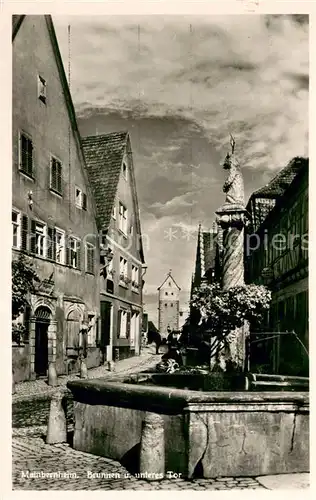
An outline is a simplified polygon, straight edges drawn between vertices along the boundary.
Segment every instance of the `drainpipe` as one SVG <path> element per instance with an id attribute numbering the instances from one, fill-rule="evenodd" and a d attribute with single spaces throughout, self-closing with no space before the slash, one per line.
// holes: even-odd
<path id="1" fill-rule="evenodd" d="M 143 270 L 141 277 L 142 281 L 141 292 L 141 301 L 142 313 L 142 317 L 141 326 L 143 323 L 143 311 L 144 313 L 143 304 L 143 285 L 144 287 L 143 278 L 147 271 L 148 267 L 149 266 L 145 265 L 143 266 L 142 267 L 142 272 Z M 139 354 L 141 350 L 142 338 L 142 326 L 140 327 L 139 342 Z"/>

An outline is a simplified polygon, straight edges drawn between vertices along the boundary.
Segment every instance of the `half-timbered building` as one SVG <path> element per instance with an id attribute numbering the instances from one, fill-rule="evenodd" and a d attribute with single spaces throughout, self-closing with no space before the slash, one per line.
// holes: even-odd
<path id="1" fill-rule="evenodd" d="M 247 283 L 259 283 L 267 285 L 272 290 L 272 304 L 266 322 L 261 329 L 271 333 L 272 339 L 266 342 L 258 342 L 262 347 L 261 351 L 257 349 L 257 356 L 265 364 L 275 371 L 284 374 L 306 375 L 308 371 L 308 218 L 308 158 L 294 158 L 269 184 L 253 193 L 248 202 L 247 209 L 250 215 L 250 222 L 245 237 L 245 278 Z"/>

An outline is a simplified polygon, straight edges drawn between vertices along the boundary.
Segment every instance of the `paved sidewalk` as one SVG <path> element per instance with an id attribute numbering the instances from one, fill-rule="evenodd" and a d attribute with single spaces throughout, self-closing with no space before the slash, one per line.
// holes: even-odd
<path id="1" fill-rule="evenodd" d="M 310 487 L 310 473 L 296 473 L 294 474 L 283 474 L 266 476 L 258 477 L 257 479 L 259 483 L 267 489 L 271 490 L 280 489 L 278 490 L 301 489 L 305 489 Z"/>
<path id="2" fill-rule="evenodd" d="M 126 375 L 154 367 L 160 361 L 161 356 L 155 354 L 155 346 L 150 345 L 150 346 L 143 348 L 140 356 L 136 356 L 116 362 L 114 367 L 114 371 L 109 371 L 106 364 L 88 370 L 88 378 L 95 378 L 106 377 L 110 379 L 115 379 L 117 375 Z M 40 379 L 33 381 L 27 381 L 16 384 L 16 392 L 12 397 L 12 403 L 26 399 L 39 396 L 50 395 L 61 388 L 66 388 L 66 385 L 69 380 L 76 380 L 80 378 L 78 374 L 67 375 L 58 377 L 58 387 L 52 387 L 47 384 L 47 379 Z"/>
<path id="3" fill-rule="evenodd" d="M 162 480 L 150 482 L 142 478 L 137 478 L 131 475 L 120 463 L 113 460 L 77 451 L 66 444 L 52 445 L 47 445 L 41 437 L 21 437 L 12 439 L 13 465 L 13 490 L 180 490 L 217 490 L 266 489 L 255 478 L 247 477 L 207 479 L 198 479 L 188 482 L 180 477 L 167 478 Z"/>

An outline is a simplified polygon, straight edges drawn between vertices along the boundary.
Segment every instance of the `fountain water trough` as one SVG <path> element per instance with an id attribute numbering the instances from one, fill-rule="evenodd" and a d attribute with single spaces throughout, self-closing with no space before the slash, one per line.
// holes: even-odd
<path id="1" fill-rule="evenodd" d="M 148 463 L 148 469 L 168 472 L 181 473 L 183 477 L 192 478 L 195 474 L 208 478 L 223 476 L 253 476 L 269 474 L 304 472 L 309 471 L 309 398 L 307 392 L 205 392 L 139 384 L 135 383 L 135 379 L 114 382 L 99 379 L 88 381 L 72 381 L 67 384 L 73 395 L 75 424 L 73 445 L 75 449 L 110 458 L 126 463 L 130 460 L 137 470 L 147 471 L 141 456 L 155 456 L 155 465 Z M 148 425 L 153 434 L 149 452 L 145 450 L 142 436 L 148 432 Z M 155 441 L 155 432 L 161 437 Z"/>

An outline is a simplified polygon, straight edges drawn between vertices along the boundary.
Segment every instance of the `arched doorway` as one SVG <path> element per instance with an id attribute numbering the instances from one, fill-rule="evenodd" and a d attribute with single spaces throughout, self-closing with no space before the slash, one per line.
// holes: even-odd
<path id="1" fill-rule="evenodd" d="M 34 367 L 36 376 L 46 376 L 48 368 L 48 328 L 50 323 L 51 317 L 51 312 L 49 308 L 45 306 L 39 306 L 35 312 L 35 363 Z"/>

